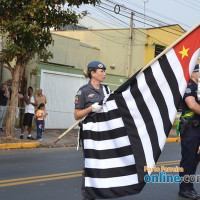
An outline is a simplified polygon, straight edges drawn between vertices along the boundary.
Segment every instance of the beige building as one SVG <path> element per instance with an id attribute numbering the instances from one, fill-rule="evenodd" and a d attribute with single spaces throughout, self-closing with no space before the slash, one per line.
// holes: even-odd
<path id="1" fill-rule="evenodd" d="M 126 76 L 127 57 L 128 53 L 129 33 L 129 29 L 116 29 L 114 30 L 99 30 L 67 31 L 57 31 L 53 33 L 78 39 L 83 42 L 96 47 L 100 49 L 99 56 L 99 60 L 104 63 L 107 67 L 107 74 Z M 137 71 L 137 69 L 143 67 L 144 47 L 146 38 L 142 35 L 136 33 L 138 32 L 134 32 L 133 34 L 132 57 L 132 61 L 131 74 Z"/>
<path id="2" fill-rule="evenodd" d="M 31 61 L 26 68 L 25 75 L 27 82 L 27 87 L 32 86 L 35 90 L 38 88 L 43 88 L 43 93 L 47 96 L 48 102 L 46 108 L 49 114 L 46 120 L 46 128 L 68 128 L 75 122 L 73 118 L 74 104 L 74 98 L 79 87 L 89 81 L 83 76 L 83 70 L 91 60 L 98 60 L 102 62 L 107 66 L 105 83 L 113 90 L 114 90 L 127 80 L 126 76 L 128 59 L 128 53 L 131 53 L 131 62 L 130 75 L 132 75 L 151 60 L 164 49 L 180 37 L 185 31 L 178 25 L 174 25 L 170 26 L 150 29 L 133 29 L 131 52 L 128 47 L 131 40 L 129 37 L 129 29 L 114 29 L 68 31 L 61 31 L 51 32 L 54 40 L 54 45 L 50 46 L 49 50 L 53 53 L 54 57 L 47 64 L 36 59 Z M 2 69 L 2 83 L 11 78 L 10 72 L 5 68 Z"/>
<path id="3" fill-rule="evenodd" d="M 129 36 L 129 29 L 105 29 L 101 30 L 88 30 L 66 31 L 59 31 L 51 32 L 54 40 L 54 45 L 50 46 L 49 50 L 53 53 L 54 57 L 47 63 L 43 63 L 35 59 L 30 62 L 26 69 L 25 76 L 27 80 L 27 85 L 30 85 L 35 88 L 39 87 L 41 66 L 50 66 L 49 69 L 61 72 L 69 71 L 76 74 L 82 74 L 82 70 L 86 67 L 89 62 L 93 60 L 98 60 L 104 63 L 107 67 L 107 73 L 108 77 L 106 81 L 112 89 L 114 89 L 123 83 L 126 79 L 126 70 L 128 61 L 128 46 L 130 41 Z M 133 29 L 132 45 L 131 52 L 131 64 L 130 75 L 132 75 L 142 67 L 146 65 L 149 62 L 164 49 L 178 39 L 185 31 L 178 25 L 172 25 L 170 26 L 146 29 Z M 10 72 L 6 68 L 2 68 L 1 80 L 4 82 L 11 78 Z"/>
<path id="4" fill-rule="evenodd" d="M 52 66 L 52 65 L 56 65 L 58 69 L 57 70 L 62 72 L 62 68 L 60 71 L 59 66 L 64 68 L 63 72 L 67 69 L 83 69 L 87 64 L 90 60 L 98 60 L 99 58 L 99 49 L 90 45 L 85 44 L 80 42 L 80 40 L 71 38 L 64 36 L 54 35 L 56 34 L 52 33 L 53 40 L 55 41 L 54 44 L 49 47 L 49 50 L 54 54 L 53 59 L 49 60 L 49 62 L 45 64 Z M 25 72 L 25 76 L 27 80 L 27 85 L 31 85 L 34 89 L 40 86 L 38 84 L 37 86 L 38 76 L 40 80 L 40 66 L 42 62 L 41 62 L 36 59 L 32 60 L 31 60 L 26 68 Z M 4 82 L 9 79 L 11 79 L 11 76 L 10 71 L 3 67 L 2 72 L 2 82 Z M 51 70 L 55 70 L 57 69 L 53 69 Z"/>
<path id="5" fill-rule="evenodd" d="M 73 38 L 78 39 L 82 42 L 94 46 L 100 50 L 99 55 L 99 60 L 105 64 L 108 67 L 107 72 L 109 74 L 126 76 L 126 71 L 128 60 L 128 46 L 130 42 L 129 29 L 115 29 L 113 30 L 106 29 L 102 30 L 92 30 L 60 31 L 56 31 L 52 33 Z M 131 64 L 130 75 L 132 75 L 142 67 L 146 65 L 149 62 L 164 49 L 178 39 L 182 35 L 186 32 L 178 25 L 172 25 L 170 26 L 163 27 L 144 29 L 133 29 L 132 41 L 131 56 Z"/>

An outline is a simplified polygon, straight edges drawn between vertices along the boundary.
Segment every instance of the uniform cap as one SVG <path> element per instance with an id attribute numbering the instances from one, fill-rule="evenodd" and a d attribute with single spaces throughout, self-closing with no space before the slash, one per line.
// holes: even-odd
<path id="1" fill-rule="evenodd" d="M 196 65 L 193 71 L 194 72 L 199 72 L 199 65 L 200 64 Z"/>
<path id="2" fill-rule="evenodd" d="M 106 66 L 102 63 L 98 61 L 93 61 L 89 63 L 87 67 L 88 68 L 94 68 L 106 70 Z"/>

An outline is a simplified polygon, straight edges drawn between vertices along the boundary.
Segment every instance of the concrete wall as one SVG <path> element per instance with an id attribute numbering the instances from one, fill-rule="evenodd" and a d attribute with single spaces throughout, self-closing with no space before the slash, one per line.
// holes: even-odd
<path id="1" fill-rule="evenodd" d="M 92 47 L 90 47 L 87 45 L 80 43 L 79 50 L 79 55 L 77 55 L 76 59 L 78 62 L 76 68 L 81 69 L 82 69 L 86 68 L 87 64 L 93 60 L 99 60 L 100 52 L 100 50 L 96 48 Z"/>
<path id="2" fill-rule="evenodd" d="M 3 67 L 2 70 L 2 82 L 3 84 L 6 80 L 11 79 L 11 74 L 9 70 L 7 68 Z"/>
<path id="3" fill-rule="evenodd" d="M 85 44 L 81 44 L 79 39 L 75 39 L 59 35 L 53 34 L 52 35 L 52 36 L 54 40 L 54 45 L 49 46 L 49 50 L 54 54 L 53 59 L 50 59 L 49 62 L 64 65 L 71 66 L 79 69 L 83 69 L 89 60 L 94 59 L 98 59 L 99 57 L 99 52 L 100 50 L 92 46 L 87 45 Z"/>

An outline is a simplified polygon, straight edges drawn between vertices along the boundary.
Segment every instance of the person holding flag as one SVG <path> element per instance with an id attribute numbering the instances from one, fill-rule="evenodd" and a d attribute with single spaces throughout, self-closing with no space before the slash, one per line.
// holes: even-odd
<path id="1" fill-rule="evenodd" d="M 200 111 L 199 100 L 197 96 L 198 79 L 199 69 L 199 65 L 196 65 L 191 76 L 191 80 L 189 82 L 183 98 L 182 105 L 182 112 L 180 126 L 181 146 L 181 150 L 182 158 L 180 163 L 180 167 L 181 167 L 185 170 L 182 172 L 180 172 L 180 176 L 183 177 L 187 175 L 195 175 L 196 170 L 199 162 L 198 150 L 200 143 Z M 198 195 L 193 186 L 193 183 L 187 183 L 183 180 L 180 186 L 179 196 L 182 196 L 191 199 L 195 199 L 200 198 L 200 194 L 199 193 Z"/>
<path id="2" fill-rule="evenodd" d="M 200 55 L 200 23 L 191 30 L 185 34 L 139 71 L 108 96 L 104 100 L 102 110 L 98 111 L 101 107 L 97 102 L 103 98 L 101 90 L 101 83 L 105 78 L 104 65 L 96 61 L 88 64 L 88 74 L 91 80 L 86 86 L 81 87 L 76 96 L 74 113 L 75 119 L 80 119 L 88 115 L 82 122 L 81 137 L 83 144 L 85 163 L 84 170 L 83 199 L 102 199 L 117 198 L 137 194 L 141 191 L 145 185 L 145 176 L 151 174 L 143 169 L 146 167 L 154 168 L 162 151 L 176 116 L 178 108 L 184 95 L 191 76 L 196 79 L 196 72 L 192 73 Z M 191 186 L 187 193 L 182 188 L 182 183 L 179 195 L 194 199 L 199 197 Z M 90 67 L 98 69 L 95 71 L 90 71 Z M 188 107 L 198 114 L 199 110 L 196 112 L 193 107 Z M 193 169 L 194 174 L 197 169 Z M 90 113 L 97 112 L 94 114 Z"/>
<path id="3" fill-rule="evenodd" d="M 106 75 L 105 71 L 106 69 L 105 65 L 98 61 L 93 61 L 88 64 L 87 68 L 84 72 L 85 77 L 90 79 L 89 83 L 83 86 L 79 89 L 75 98 L 75 105 L 74 118 L 77 120 L 81 119 L 91 114 L 99 111 L 102 107 L 102 105 L 100 105 L 103 101 L 104 97 L 108 95 L 111 92 L 108 86 L 100 84 L 105 80 Z M 85 172 L 83 169 L 82 193 L 83 199 L 86 200 L 85 195 L 84 184 Z M 90 198 L 90 200 L 94 199 Z"/>

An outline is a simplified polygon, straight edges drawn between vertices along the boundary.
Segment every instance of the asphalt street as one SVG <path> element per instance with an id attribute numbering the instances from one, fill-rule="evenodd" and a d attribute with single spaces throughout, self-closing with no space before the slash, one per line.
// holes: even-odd
<path id="1" fill-rule="evenodd" d="M 81 200 L 81 194 L 80 190 L 81 184 L 81 172 L 83 165 L 82 152 L 74 149 L 60 148 L 39 148 L 37 149 L 28 149 L 8 150 L 0 151 L 0 200 L 33 200 L 37 199 L 44 200 Z M 178 183 L 148 183 L 144 188 L 140 194 L 114 199 L 117 200 L 159 200 L 183 200 L 185 199 L 177 196 L 178 190 Z M 179 166 L 180 154 L 180 143 L 167 143 L 156 166 L 164 165 L 166 167 L 175 166 Z M 199 187 L 195 184 L 197 191 L 200 192 Z M 197 172 L 197 174 L 200 174 L 200 166 Z"/>

